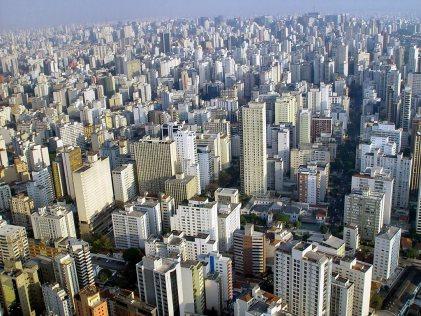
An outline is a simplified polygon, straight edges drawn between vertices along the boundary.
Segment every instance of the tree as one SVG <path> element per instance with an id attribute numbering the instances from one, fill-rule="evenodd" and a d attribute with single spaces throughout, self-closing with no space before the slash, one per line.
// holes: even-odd
<path id="1" fill-rule="evenodd" d="M 139 248 L 130 248 L 123 251 L 123 259 L 130 264 L 137 264 L 142 259 L 143 255 Z"/>
<path id="2" fill-rule="evenodd" d="M 114 251 L 114 247 L 112 242 L 110 238 L 105 235 L 94 235 L 92 241 L 91 240 L 92 248 L 92 252 L 95 253 L 109 253 Z"/>
<path id="3" fill-rule="evenodd" d="M 378 294 L 374 294 L 371 299 L 371 307 L 377 310 L 380 310 L 382 308 L 383 300 L 385 299 Z"/>
<path id="4" fill-rule="evenodd" d="M 102 268 L 98 274 L 98 279 L 103 283 L 104 283 L 112 276 L 112 272 L 108 269 L 104 268 L 103 270 Z"/>
<path id="5" fill-rule="evenodd" d="M 326 234 L 328 231 L 328 227 L 324 224 L 323 223 L 320 227 L 320 231 L 322 234 Z"/>

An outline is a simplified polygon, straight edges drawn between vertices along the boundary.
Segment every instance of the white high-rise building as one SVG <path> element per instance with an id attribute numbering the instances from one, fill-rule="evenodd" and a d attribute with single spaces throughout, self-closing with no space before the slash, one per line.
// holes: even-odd
<path id="1" fill-rule="evenodd" d="M 108 158 L 100 158 L 96 155 L 89 156 L 89 164 L 86 165 L 75 171 L 73 175 L 77 207 L 80 223 L 86 225 L 90 225 L 95 218 L 95 216 L 114 202 L 114 198 L 112 184 L 109 160 Z"/>
<path id="2" fill-rule="evenodd" d="M 235 230 L 240 229 L 241 225 L 240 220 L 240 215 L 241 204 L 235 203 L 226 204 L 218 203 L 218 229 L 219 249 L 224 252 L 228 251 L 232 248 L 233 244 L 233 238 Z"/>
<path id="3" fill-rule="evenodd" d="M 136 181 L 135 178 L 134 165 L 130 163 L 131 164 L 124 164 L 118 167 L 112 171 L 112 177 L 115 200 L 118 202 L 124 203 L 136 197 L 137 193 Z"/>
<path id="4" fill-rule="evenodd" d="M 75 261 L 69 254 L 59 254 L 54 258 L 53 265 L 53 269 L 56 281 L 59 283 L 60 287 L 62 287 L 70 297 L 72 302 L 72 306 L 74 306 L 74 297 L 79 291 L 79 286 Z"/>
<path id="5" fill-rule="evenodd" d="M 190 199 L 187 205 L 179 205 L 175 215 L 172 216 L 170 220 L 171 226 L 171 230 L 179 230 L 190 236 L 195 236 L 201 233 L 209 234 L 212 240 L 218 241 L 218 215 L 217 202 L 210 202 L 207 200 L 198 200 Z"/>
<path id="6" fill-rule="evenodd" d="M 375 241 L 374 253 L 373 268 L 373 277 L 378 280 L 386 281 L 387 280 L 394 275 L 399 264 L 400 238 L 401 240 L 401 229 L 393 226 L 389 226 L 383 228 L 381 232 L 376 236 Z"/>
<path id="7" fill-rule="evenodd" d="M 176 143 L 177 160 L 178 166 L 178 171 L 190 176 L 196 176 L 200 181 L 200 169 L 198 159 L 197 147 L 196 138 L 196 132 L 184 129 L 177 131 L 174 135 L 174 139 Z M 197 193 L 200 194 L 201 190 L 199 182 L 199 185 Z"/>
<path id="8" fill-rule="evenodd" d="M 81 289 L 89 285 L 93 285 L 95 284 L 93 267 L 92 262 L 89 243 L 75 238 L 67 238 L 67 248 L 68 252 L 74 260 L 76 268 L 79 286 Z"/>
<path id="9" fill-rule="evenodd" d="M 24 261 L 28 258 L 29 254 L 29 249 L 27 236 L 25 227 L 10 225 L 0 217 L 0 264 L 4 264 L 5 261 Z"/>
<path id="10" fill-rule="evenodd" d="M 274 275 L 274 294 L 282 298 L 288 304 L 290 311 L 293 315 L 328 315 L 330 310 L 331 281 L 332 267 L 332 259 L 317 250 L 317 246 L 308 243 L 300 242 L 290 242 L 281 245 L 275 252 Z"/>
<path id="11" fill-rule="evenodd" d="M 139 294 L 141 301 L 151 304 L 157 307 L 158 316 L 171 315 L 183 315 L 183 289 L 180 263 L 178 260 L 163 258 L 157 259 L 153 257 L 149 257 L 145 256 L 136 266 Z"/>
<path id="12" fill-rule="evenodd" d="M 337 259 L 333 262 L 333 266 L 332 268 L 333 272 L 339 274 L 343 278 L 348 279 L 349 281 L 354 283 L 354 293 L 352 313 L 353 316 L 365 316 L 369 315 L 370 301 L 370 296 L 372 276 L 372 265 L 359 261 L 354 258 L 346 258 Z"/>
<path id="13" fill-rule="evenodd" d="M 345 196 L 344 211 L 344 225 L 357 225 L 362 239 L 366 241 L 374 241 L 375 236 L 380 232 L 384 224 L 383 215 L 384 217 L 384 193 L 375 192 L 369 189 L 357 190 L 353 189 L 351 193 Z"/>
<path id="14" fill-rule="evenodd" d="M 333 273 L 332 278 L 330 310 L 330 315 L 345 316 L 352 316 L 353 305 L 354 295 L 354 283 L 347 279 L 342 277 L 337 273 Z"/>
<path id="15" fill-rule="evenodd" d="M 139 197 L 138 199 L 132 202 L 129 206 L 134 208 L 134 210 L 144 212 L 148 215 L 148 224 L 150 234 L 156 236 L 161 235 L 162 231 L 162 220 L 161 205 L 164 200 L 159 201 L 158 199 L 153 198 Z M 162 205 L 168 208 L 168 205 Z"/>
<path id="16" fill-rule="evenodd" d="M 312 114 L 310 110 L 309 110 L 304 109 L 299 112 L 298 133 L 298 142 L 300 146 L 302 145 L 311 143 L 311 120 Z"/>
<path id="17" fill-rule="evenodd" d="M 73 212 L 68 208 L 64 206 L 59 204 L 55 204 L 47 207 L 39 208 L 38 211 L 31 214 L 31 219 L 32 227 L 35 239 L 39 239 L 46 240 L 70 237 L 76 237 L 76 233 L 74 221 Z"/>
<path id="18" fill-rule="evenodd" d="M 389 171 L 382 168 L 374 168 L 366 170 L 366 172 L 354 175 L 352 178 L 351 189 L 358 189 L 363 190 L 364 188 L 368 188 L 372 191 L 376 191 L 384 194 L 384 206 L 383 225 L 390 225 L 391 216 L 392 202 L 394 180 L 392 176 Z"/>
<path id="19" fill-rule="evenodd" d="M 147 212 L 135 210 L 133 206 L 128 206 L 124 210 L 120 210 L 113 212 L 112 217 L 113 229 L 115 245 L 117 249 L 140 248 L 145 248 L 145 241 L 150 235 L 149 225 L 149 221 Z"/>
<path id="20" fill-rule="evenodd" d="M 55 200 L 55 196 L 52 179 L 49 167 L 44 167 L 36 170 L 31 173 L 32 181 L 28 182 L 27 187 L 28 194 L 34 201 L 35 207 L 38 208 L 46 206 L 50 204 Z"/>
<path id="21" fill-rule="evenodd" d="M 242 191 L 247 195 L 265 195 L 267 191 L 267 168 L 266 161 L 267 157 L 266 152 L 266 104 L 264 103 L 251 102 L 246 106 L 242 107 L 241 112 L 241 124 L 240 128 L 241 146 L 240 166 L 241 182 Z"/>
<path id="22" fill-rule="evenodd" d="M 42 285 L 42 292 L 46 310 L 48 315 L 67 316 L 71 316 L 73 315 L 71 299 L 64 289 L 60 287 L 58 283 L 54 284 L 46 284 Z"/>

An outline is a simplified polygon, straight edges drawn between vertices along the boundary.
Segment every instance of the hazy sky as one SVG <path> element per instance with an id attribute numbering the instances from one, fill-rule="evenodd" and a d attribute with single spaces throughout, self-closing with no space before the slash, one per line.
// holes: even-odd
<path id="1" fill-rule="evenodd" d="M 8 28 L 80 23 L 100 22 L 131 19 L 174 17 L 184 17 L 213 16 L 221 14 L 229 16 L 246 16 L 262 14 L 287 14 L 311 11 L 315 9 L 322 13 L 329 13 L 346 12 L 363 15 L 405 15 L 409 14 L 421 16 L 421 0 L 0 0 L 0 29 Z"/>

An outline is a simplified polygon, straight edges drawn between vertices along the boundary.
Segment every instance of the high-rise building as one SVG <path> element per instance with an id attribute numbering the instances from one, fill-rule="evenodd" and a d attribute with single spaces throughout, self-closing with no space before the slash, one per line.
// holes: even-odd
<path id="1" fill-rule="evenodd" d="M 158 194 L 165 191 L 165 181 L 176 175 L 176 146 L 175 142 L 168 139 L 163 140 L 146 137 L 137 142 L 132 143 L 132 153 L 133 157 L 136 162 L 136 166 L 139 189 L 139 192 L 147 192 L 150 194 Z"/>
<path id="2" fill-rule="evenodd" d="M 167 233 L 171 230 L 171 226 L 170 219 L 175 213 L 176 212 L 175 201 L 173 197 L 163 194 L 162 194 L 159 199 L 161 212 L 162 223 L 162 227 L 163 231 Z"/>
<path id="3" fill-rule="evenodd" d="M 74 260 L 75 263 L 79 287 L 83 288 L 89 285 L 93 285 L 95 282 L 94 277 L 94 273 L 91 256 L 89 243 L 85 241 L 74 238 L 67 238 L 67 250 L 68 252 Z"/>
<path id="4" fill-rule="evenodd" d="M 158 316 L 184 314 L 182 313 L 183 305 L 183 288 L 181 276 L 181 268 L 180 264 L 177 260 L 166 258 L 161 258 L 157 259 L 153 257 L 149 257 L 145 256 L 136 266 L 140 300 L 157 307 Z"/>
<path id="5" fill-rule="evenodd" d="M 329 169 L 329 165 L 318 163 L 310 163 L 300 167 L 297 172 L 298 200 L 302 202 L 313 204 L 317 204 L 321 202 L 324 202 L 328 185 Z"/>
<path id="6" fill-rule="evenodd" d="M 293 315 L 324 315 L 329 314 L 330 306 L 332 259 L 317 250 L 317 246 L 308 243 L 300 242 L 291 242 L 289 243 L 281 244 L 275 253 L 274 274 L 274 294 L 282 298 L 288 304 L 290 311 Z"/>
<path id="7" fill-rule="evenodd" d="M 150 237 L 149 222 L 148 215 L 146 211 L 135 210 L 134 207 L 127 206 L 124 210 L 118 210 L 112 213 L 112 218 L 115 246 L 117 249 L 140 248 L 145 248 L 145 240 Z"/>
<path id="8" fill-rule="evenodd" d="M 166 54 L 172 53 L 171 52 L 171 36 L 170 32 L 166 31 L 165 32 L 161 32 L 159 35 L 160 39 L 160 52 Z"/>
<path id="9" fill-rule="evenodd" d="M 79 292 L 79 285 L 77 276 L 77 272 L 75 264 L 75 260 L 68 254 L 63 253 L 56 256 L 53 261 L 53 267 L 54 275 L 56 280 L 59 284 L 66 292 L 69 296 L 72 303 L 72 307 L 74 307 L 74 299 L 75 295 Z"/>
<path id="10" fill-rule="evenodd" d="M 328 134 L 332 134 L 333 128 L 333 121 L 331 117 L 326 117 L 316 116 L 311 118 L 311 142 L 314 143 L 318 137 L 320 137 L 323 133 Z"/>
<path id="11" fill-rule="evenodd" d="M 205 286 L 203 272 L 203 266 L 201 262 L 189 260 L 181 262 L 181 279 L 183 294 L 182 293 L 183 301 L 183 307 L 184 313 L 203 314 L 205 310 Z"/>
<path id="12" fill-rule="evenodd" d="M 330 315 L 347 316 L 352 316 L 354 295 L 354 283 L 347 279 L 341 276 L 337 273 L 332 273 L 331 286 L 330 309 Z"/>
<path id="13" fill-rule="evenodd" d="M 10 186 L 7 184 L 3 182 L 0 182 L 0 210 L 7 211 L 11 210 L 10 209 L 10 205 L 11 193 Z"/>
<path id="14" fill-rule="evenodd" d="M 240 128 L 241 146 L 240 166 L 241 186 L 243 193 L 247 195 L 262 195 L 266 194 L 267 188 L 266 141 L 266 103 L 261 103 L 251 102 L 246 106 L 242 107 L 241 112 L 241 124 Z"/>
<path id="15" fill-rule="evenodd" d="M 373 278 L 379 280 L 386 281 L 395 274 L 399 264 L 400 241 L 401 237 L 401 229 L 396 227 L 388 226 L 383 228 L 379 234 L 375 238 L 374 256 L 373 265 Z"/>
<path id="16" fill-rule="evenodd" d="M 218 227 L 219 251 L 230 251 L 233 245 L 234 232 L 241 227 L 240 217 L 241 211 L 241 203 L 230 203 L 226 204 L 218 202 Z M 230 190 L 239 192 L 235 189 L 223 189 L 226 190 Z M 216 198 L 217 201 L 219 200 Z M 221 197 L 218 198 L 221 199 Z"/>
<path id="17" fill-rule="evenodd" d="M 298 117 L 298 143 L 300 146 L 302 145 L 311 143 L 311 132 L 312 114 L 310 110 L 304 109 L 299 112 Z"/>
<path id="18" fill-rule="evenodd" d="M 74 185 L 73 174 L 75 171 L 83 166 L 82 156 L 80 147 L 75 147 L 69 146 L 71 147 L 65 147 L 61 153 L 60 152 L 62 162 L 66 186 L 66 191 L 67 195 L 74 199 L 76 198 Z"/>
<path id="19" fill-rule="evenodd" d="M 15 315 L 20 314 L 33 316 L 42 314 L 44 305 L 43 303 L 41 285 L 38 276 L 38 266 L 33 264 L 25 264 L 23 267 L 21 261 L 17 261 L 12 263 L 6 264 L 4 270 L 0 272 L 0 286 L 2 306 L 6 315 Z"/>
<path id="20" fill-rule="evenodd" d="M 62 289 L 58 283 L 52 284 L 46 284 L 42 285 L 42 290 L 45 307 L 47 313 L 52 315 L 65 316 L 69 316 L 73 315 L 72 304 L 69 296 L 66 291 Z"/>
<path id="21" fill-rule="evenodd" d="M 173 215 L 170 220 L 171 226 L 171 230 L 176 230 L 184 232 L 187 236 L 196 236 L 201 233 L 210 234 L 211 239 L 218 242 L 218 217 L 217 202 L 209 202 L 208 199 L 199 198 L 189 200 L 187 204 L 180 204 L 177 209 L 176 214 Z"/>
<path id="22" fill-rule="evenodd" d="M 275 117 L 274 122 L 276 125 L 284 123 L 290 123 L 294 126 L 298 125 L 297 124 L 297 104 L 296 97 L 291 94 L 287 93 L 286 94 L 282 94 L 281 98 L 276 99 L 274 107 L 275 109 Z"/>
<path id="23" fill-rule="evenodd" d="M 372 265 L 359 261 L 352 257 L 345 257 L 340 259 L 335 259 L 333 263 L 332 271 L 341 277 L 348 280 L 354 284 L 354 292 L 352 314 L 354 316 L 365 316 L 369 315 L 370 301 L 370 296 L 372 277 Z"/>
<path id="24" fill-rule="evenodd" d="M 383 215 L 384 217 L 384 193 L 373 191 L 369 189 L 358 190 L 354 189 L 351 193 L 345 196 L 344 211 L 344 221 L 345 225 L 358 225 L 362 240 L 374 242 L 374 238 L 380 231 L 384 224 Z"/>
<path id="25" fill-rule="evenodd" d="M 73 214 L 72 210 L 64 206 L 59 204 L 55 204 L 47 207 L 39 208 L 38 211 L 31 214 L 31 219 L 32 227 L 35 239 L 39 239 L 46 240 L 63 238 L 70 237 L 76 237 L 76 233 Z"/>
<path id="26" fill-rule="evenodd" d="M 137 196 L 137 191 L 135 175 L 134 166 L 133 164 L 123 164 L 112 171 L 112 177 L 113 185 L 115 200 L 117 202 L 124 203 L 131 200 Z"/>
<path id="27" fill-rule="evenodd" d="M 87 315 L 92 316 L 108 316 L 108 308 L 107 301 L 101 298 L 99 291 L 95 285 L 89 285 L 79 291 L 75 297 L 74 302 L 75 300 L 75 311 L 77 316 L 83 316 Z"/>
<path id="28" fill-rule="evenodd" d="M 12 220 L 14 225 L 21 226 L 25 227 L 28 231 L 32 229 L 31 224 L 31 213 L 34 211 L 35 207 L 33 199 L 22 193 L 17 195 L 16 195 L 11 198 L 11 206 Z"/>
<path id="29" fill-rule="evenodd" d="M 27 236 L 26 231 L 24 227 L 11 225 L 7 224 L 4 220 L 0 219 L 0 264 L 4 265 L 7 262 L 20 261 L 18 260 L 24 261 L 28 259 L 29 253 L 29 249 Z"/>
<path id="30" fill-rule="evenodd" d="M 55 198 L 55 194 L 53 186 L 52 178 L 49 167 L 45 167 L 43 168 L 34 170 L 31 174 L 32 180 L 27 183 L 27 190 L 28 194 L 34 201 L 35 207 L 38 208 L 46 206 L 52 203 Z"/>
<path id="31" fill-rule="evenodd" d="M 421 191 L 420 189 L 418 193 L 417 204 L 416 215 L 415 226 L 416 232 L 417 234 L 421 234 Z"/>
<path id="32" fill-rule="evenodd" d="M 382 168 L 374 168 L 370 169 L 365 171 L 367 172 L 360 173 L 352 176 L 351 189 L 358 189 L 362 190 L 365 188 L 369 188 L 371 191 L 375 191 L 380 193 L 384 193 L 384 209 L 383 222 L 385 225 L 389 225 L 391 220 L 392 201 L 394 180 L 392 176 L 389 171 Z"/>
<path id="33" fill-rule="evenodd" d="M 420 183 L 421 171 L 421 120 L 413 123 L 413 127 L 411 141 L 412 144 L 411 148 L 412 156 L 412 166 L 410 184 L 410 191 L 412 195 L 417 195 Z"/>
<path id="34" fill-rule="evenodd" d="M 196 176 L 189 176 L 183 173 L 175 175 L 177 177 L 169 179 L 165 181 L 165 193 L 170 196 L 174 197 L 176 207 L 181 203 L 194 197 L 197 193 L 197 186 L 198 180 Z"/>
<path id="35" fill-rule="evenodd" d="M 92 223 L 97 215 L 99 214 L 114 202 L 112 183 L 109 160 L 108 158 L 99 158 L 95 154 L 88 157 L 88 163 L 73 173 L 74 184 L 77 207 L 81 232 L 83 234 L 90 231 Z"/>
<path id="36" fill-rule="evenodd" d="M 267 248 L 265 234 L 254 230 L 254 224 L 246 224 L 244 230 L 237 229 L 234 233 L 233 238 L 235 270 L 239 273 L 245 275 L 258 275 L 264 273 L 266 270 L 266 256 Z"/>

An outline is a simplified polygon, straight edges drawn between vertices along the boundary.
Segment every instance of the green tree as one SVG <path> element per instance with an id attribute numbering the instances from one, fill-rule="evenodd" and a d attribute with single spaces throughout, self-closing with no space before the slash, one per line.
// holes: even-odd
<path id="1" fill-rule="evenodd" d="M 136 248 L 130 248 L 123 251 L 123 259 L 130 264 L 136 264 L 142 259 L 143 255 L 143 254 L 140 249 Z"/>
<path id="2" fill-rule="evenodd" d="M 370 302 L 371 307 L 377 310 L 380 310 L 382 308 L 383 300 L 385 299 L 378 294 L 374 294 L 371 299 L 371 304 Z"/>

